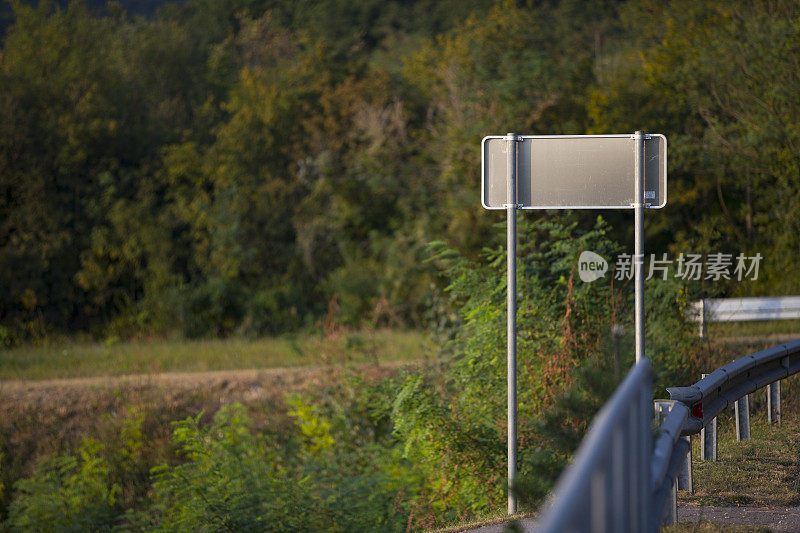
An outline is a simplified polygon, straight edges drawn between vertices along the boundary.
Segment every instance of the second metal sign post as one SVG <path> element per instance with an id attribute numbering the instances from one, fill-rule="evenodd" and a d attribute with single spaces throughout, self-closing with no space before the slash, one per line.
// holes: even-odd
<path id="1" fill-rule="evenodd" d="M 517 452 L 517 412 L 516 389 L 516 256 L 516 219 L 517 199 L 517 135 L 510 133 L 506 137 L 507 147 L 507 201 L 506 205 L 507 215 L 507 407 L 508 441 L 507 445 L 508 463 L 508 514 L 516 514 L 517 504 L 513 489 L 516 476 Z"/>

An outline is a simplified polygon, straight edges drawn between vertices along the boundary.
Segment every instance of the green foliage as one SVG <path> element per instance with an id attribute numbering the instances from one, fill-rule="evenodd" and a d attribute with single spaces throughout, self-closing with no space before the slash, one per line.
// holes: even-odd
<path id="1" fill-rule="evenodd" d="M 620 42 L 615 62 L 609 62 L 607 74 L 595 93 L 592 112 L 598 130 L 633 130 L 634 124 L 653 125 L 668 133 L 670 148 L 670 217 L 654 219 L 649 229 L 651 236 L 676 251 L 761 253 L 765 257 L 758 282 L 732 283 L 723 289 L 744 294 L 792 294 L 795 280 L 782 274 L 796 262 L 792 250 L 796 250 L 796 209 L 789 207 L 798 196 L 796 180 L 800 159 L 796 141 L 798 112 L 796 95 L 800 82 L 793 59 L 800 45 L 797 22 L 800 16 L 796 2 L 736 1 L 716 4 L 679 1 L 666 4 L 654 2 L 627 4 L 622 13 L 628 24 L 639 29 L 631 34 L 635 38 Z M 676 225 L 675 218 L 693 222 Z"/>
<path id="2" fill-rule="evenodd" d="M 514 489 L 531 510 L 541 502 L 585 433 L 591 419 L 617 386 L 611 338 L 611 325 L 623 323 L 631 328 L 632 284 L 615 285 L 612 272 L 606 278 L 588 284 L 577 279 L 577 259 L 582 251 L 591 250 L 605 257 L 613 257 L 620 247 L 607 236 L 608 225 L 599 217 L 591 230 L 583 230 L 570 213 L 519 224 L 518 265 L 518 319 L 517 360 L 518 387 L 519 483 Z M 416 465 L 424 479 L 423 491 L 429 503 L 411 515 L 417 525 L 431 526 L 455 519 L 458 512 L 480 513 L 503 504 L 506 451 L 505 403 L 496 400 L 506 396 L 505 308 L 506 304 L 505 255 L 504 249 L 486 250 L 484 260 L 475 262 L 440 243 L 433 243 L 431 261 L 440 268 L 448 282 L 440 316 L 455 316 L 441 339 L 446 347 L 441 370 L 431 369 L 433 376 L 410 376 L 400 388 L 392 406 L 392 424 L 405 456 Z M 675 281 L 648 281 L 648 356 L 653 359 L 659 384 L 692 381 L 698 370 L 698 344 L 684 314 L 689 301 L 686 289 Z M 632 364 L 631 335 L 618 356 L 622 373 Z"/>
<path id="3" fill-rule="evenodd" d="M 654 279 L 646 283 L 646 302 L 645 306 L 646 328 L 646 355 L 654 364 L 654 393 L 656 398 L 667 397 L 664 388 L 675 383 L 694 383 L 701 373 L 700 362 L 704 348 L 702 340 L 697 337 L 697 324 L 687 319 L 691 304 L 694 299 L 685 284 L 677 282 L 673 277 L 666 280 Z"/>
<path id="4" fill-rule="evenodd" d="M 279 481 L 272 473 L 280 477 L 283 472 L 275 463 L 275 457 L 265 449 L 264 443 L 253 437 L 247 426 L 249 422 L 241 405 L 219 411 L 215 417 L 213 427 L 201 428 L 199 421 L 201 415 L 176 423 L 173 440 L 186 459 L 186 463 L 172 467 L 164 465 L 153 470 L 155 498 L 161 512 L 159 525 L 163 530 L 186 531 L 253 530 L 260 524 L 262 530 L 274 528 L 274 512 L 290 514 L 291 509 L 281 508 L 291 503 L 275 498 Z"/>
<path id="5" fill-rule="evenodd" d="M 305 441 L 304 446 L 306 453 L 316 453 L 327 449 L 334 445 L 335 441 L 330 433 L 331 425 L 329 421 L 320 417 L 313 406 L 304 402 L 302 398 L 296 395 L 287 398 L 288 403 L 293 408 L 289 411 L 289 415 L 297 419 L 297 423 L 301 431 Z"/>
<path id="6" fill-rule="evenodd" d="M 782 275 L 794 264 L 798 230 L 797 70 L 798 12 L 795 2 L 624 2 L 393 1 L 350 4 L 329 0 L 299 6 L 283 0 L 192 1 L 166 5 L 148 18 L 130 18 L 118 5 L 95 11 L 78 2 L 65 7 L 12 2 L 14 22 L 7 30 L 0 61 L 0 249 L 0 340 L 9 345 L 55 333 L 77 331 L 124 336 L 178 334 L 191 337 L 282 332 L 318 322 L 336 300 L 335 322 L 347 325 L 425 325 L 428 300 L 439 290 L 432 263 L 425 263 L 427 243 L 442 239 L 472 260 L 499 243 L 494 216 L 478 210 L 478 140 L 487 133 L 601 133 L 645 128 L 667 134 L 670 145 L 670 203 L 665 214 L 648 218 L 648 246 L 657 252 L 760 252 L 764 258 L 758 282 L 704 284 L 690 294 L 793 292 L 794 278 Z M 619 243 L 629 238 L 630 226 L 624 214 L 608 212 L 609 231 Z M 581 228 L 593 227 L 593 213 L 575 214 Z"/>
<path id="7" fill-rule="evenodd" d="M 187 294 L 183 329 L 187 336 L 191 337 L 212 336 L 224 336 L 231 333 L 241 320 L 244 312 L 244 292 L 236 282 L 220 278 L 212 278 Z"/>
<path id="8" fill-rule="evenodd" d="M 577 258 L 585 249 L 610 257 L 617 248 L 605 235 L 608 226 L 599 217 L 593 229 L 584 231 L 566 215 L 532 222 L 523 221 L 519 224 L 518 273 L 518 350 L 520 354 L 520 380 L 529 384 L 520 398 L 522 411 L 537 412 L 552 394 L 571 381 L 571 370 L 600 348 L 600 340 L 610 326 L 613 316 L 620 304 L 609 283 L 583 283 L 576 279 Z M 450 349 L 454 353 L 453 370 L 460 384 L 470 384 L 464 390 L 463 407 L 467 408 L 488 391 L 500 392 L 505 386 L 505 255 L 505 251 L 501 248 L 487 251 L 487 260 L 478 265 L 442 249 L 433 261 L 440 261 L 450 282 L 448 289 L 453 303 L 460 308 L 461 324 Z"/>
<path id="9" fill-rule="evenodd" d="M 14 529 L 28 531 L 88 531 L 107 530 L 112 527 L 118 511 L 115 506 L 120 487 L 109 482 L 109 465 L 100 455 L 103 444 L 86 439 L 80 449 L 78 456 L 67 455 L 53 458 L 40 465 L 31 478 L 18 481 L 14 487 L 16 495 L 8 510 L 8 524 Z"/>
<path id="10" fill-rule="evenodd" d="M 402 530 L 404 516 L 394 516 L 395 489 L 388 478 L 377 472 L 340 471 L 328 464 L 309 460 L 299 463 L 278 455 L 275 445 L 263 436 L 253 433 L 243 405 L 230 405 L 216 413 L 212 426 L 202 427 L 199 416 L 176 423 L 173 439 L 187 462 L 174 466 L 164 465 L 154 469 L 154 495 L 153 514 L 148 518 L 156 523 L 155 529 L 166 531 L 295 531 L 300 530 L 339 531 Z M 312 413 L 313 409 L 296 398 L 295 416 L 299 417 L 301 427 L 314 438 L 322 431 L 327 434 L 327 426 Z M 325 452 L 332 444 L 323 438 L 325 446 L 307 446 L 306 451 L 310 456 Z M 311 430 L 309 420 L 314 420 L 315 427 Z"/>
<path id="11" fill-rule="evenodd" d="M 431 526 L 455 519 L 459 513 L 480 513 L 500 505 L 504 495 L 506 405 L 496 399 L 506 397 L 505 306 L 505 252 L 501 249 L 485 251 L 487 258 L 477 263 L 437 242 L 431 259 L 447 278 L 448 310 L 439 314 L 456 314 L 442 369 L 431 377 L 410 376 L 400 388 L 392 406 L 392 422 L 403 451 L 423 475 L 427 506 L 417 508 L 412 516 L 418 526 Z M 581 251 L 590 250 L 609 256 L 618 247 L 605 236 L 607 225 L 599 218 L 591 231 L 582 231 L 569 214 L 519 224 L 520 243 L 518 261 L 518 433 L 520 437 L 520 471 L 527 488 L 516 488 L 529 495 L 526 502 L 533 508 L 544 496 L 572 448 L 552 448 L 542 430 L 542 418 L 556 406 L 557 399 L 569 390 L 582 399 L 591 398 L 596 402 L 578 410 L 574 405 L 558 408 L 574 432 L 568 442 L 573 447 L 579 440 L 578 434 L 613 387 L 606 374 L 600 380 L 575 380 L 578 368 L 597 366 L 597 361 L 605 358 L 606 340 L 615 313 L 623 313 L 627 306 L 621 294 L 615 293 L 610 283 L 585 283 L 575 280 L 577 259 Z"/>

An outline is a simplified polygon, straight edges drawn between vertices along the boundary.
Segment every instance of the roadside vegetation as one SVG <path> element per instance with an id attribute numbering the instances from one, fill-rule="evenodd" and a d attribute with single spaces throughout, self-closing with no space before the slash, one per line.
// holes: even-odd
<path id="1" fill-rule="evenodd" d="M 13 529 L 33 529 L 54 523 L 67 528 L 96 528 L 184 530 L 284 530 L 309 529 L 353 531 L 428 529 L 488 514 L 504 502 L 505 444 L 505 381 L 503 249 L 491 250 L 477 262 L 440 243 L 432 245 L 431 256 L 447 281 L 436 357 L 420 358 L 415 366 L 368 378 L 362 367 L 330 364 L 327 378 L 292 392 L 287 385 L 262 396 L 228 395 L 228 402 L 197 389 L 160 400 L 122 389 L 94 396 L 97 407 L 110 406 L 114 409 L 96 424 L 84 417 L 99 415 L 80 396 L 71 404 L 64 395 L 51 398 L 48 424 L 41 417 L 42 400 L 25 404 L 6 421 L 3 429 L 5 525 Z M 520 485 L 524 511 L 535 509 L 569 457 L 594 413 L 616 386 L 608 325 L 615 314 L 630 316 L 630 291 L 614 290 L 610 285 L 576 283 L 574 256 L 591 243 L 599 250 L 613 250 L 602 221 L 587 232 L 574 223 L 554 221 L 519 224 L 526 241 L 520 253 L 519 352 Z M 663 379 L 697 366 L 700 345 L 679 310 L 660 313 L 653 307 L 651 354 Z M 654 284 L 652 289 L 686 305 L 679 286 Z M 624 369 L 632 363 L 629 347 L 619 355 Z M 663 334 L 673 342 L 658 343 Z"/>

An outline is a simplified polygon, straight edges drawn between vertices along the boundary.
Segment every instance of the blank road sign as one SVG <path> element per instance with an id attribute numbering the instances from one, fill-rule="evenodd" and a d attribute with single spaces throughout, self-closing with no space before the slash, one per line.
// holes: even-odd
<path id="1" fill-rule="evenodd" d="M 517 202 L 524 209 L 562 209 L 633 208 L 635 167 L 634 139 L 631 134 L 619 135 L 547 136 L 517 136 Z M 505 136 L 488 136 L 482 140 L 482 203 L 485 209 L 504 209 L 507 202 L 507 141 Z M 648 208 L 662 208 L 666 203 L 666 139 L 663 135 L 647 134 L 644 143 L 645 174 L 644 201 Z"/>

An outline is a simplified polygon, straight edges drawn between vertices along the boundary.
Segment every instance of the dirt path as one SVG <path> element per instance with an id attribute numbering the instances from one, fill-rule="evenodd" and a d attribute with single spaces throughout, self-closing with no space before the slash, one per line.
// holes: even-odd
<path id="1" fill-rule="evenodd" d="M 758 525 L 766 527 L 775 532 L 800 532 L 800 507 L 715 507 L 711 507 L 688 505 L 679 505 L 678 510 L 678 523 L 691 523 L 703 521 L 721 525 Z"/>
<path id="2" fill-rule="evenodd" d="M 678 523 L 685 524 L 708 522 L 721 526 L 763 526 L 776 533 L 800 533 L 800 507 L 703 507 L 692 505 L 678 505 Z M 481 527 L 458 530 L 467 533 L 508 533 L 507 522 L 499 521 Z M 536 518 L 524 518 L 519 521 L 523 531 L 536 532 Z"/>
<path id="3" fill-rule="evenodd" d="M 0 396 L 3 400 L 2 410 L 10 408 L 47 407 L 70 404 L 76 401 L 86 401 L 88 397 L 102 397 L 110 393 L 147 396 L 151 393 L 165 394 L 167 399 L 171 396 L 202 391 L 216 395 L 221 403 L 232 401 L 250 401 L 258 399 L 274 399 L 290 392 L 297 392 L 305 388 L 320 386 L 331 382 L 349 371 L 353 371 L 369 379 L 389 375 L 401 368 L 414 365 L 406 361 L 393 363 L 364 365 L 355 369 L 344 369 L 340 367 L 300 367 L 194 372 L 179 372 L 99 377 L 86 377 L 61 379 L 0 381 Z"/>

